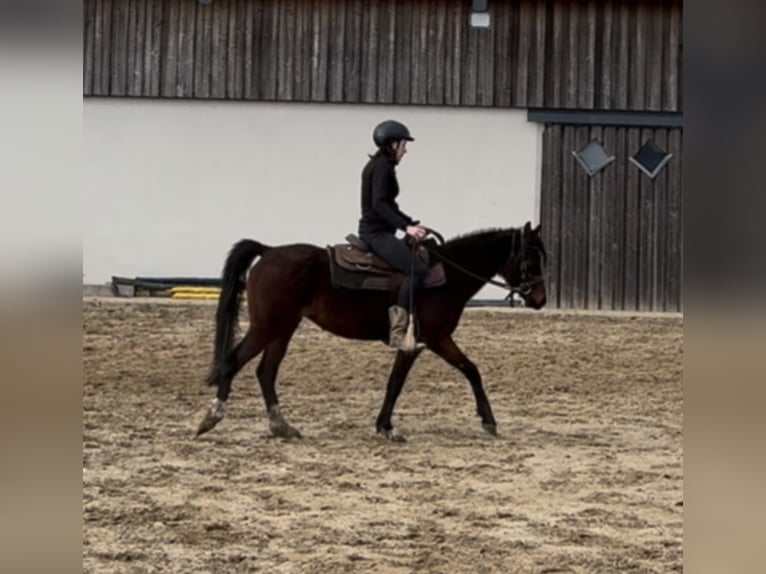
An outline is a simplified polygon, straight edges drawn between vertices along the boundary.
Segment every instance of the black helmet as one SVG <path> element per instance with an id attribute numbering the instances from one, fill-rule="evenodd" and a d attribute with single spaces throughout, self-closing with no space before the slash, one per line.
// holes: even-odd
<path id="1" fill-rule="evenodd" d="M 373 141 L 377 147 L 381 148 L 393 141 L 403 140 L 414 141 L 414 139 L 405 125 L 395 120 L 386 120 L 377 125 L 374 129 L 373 134 Z"/>

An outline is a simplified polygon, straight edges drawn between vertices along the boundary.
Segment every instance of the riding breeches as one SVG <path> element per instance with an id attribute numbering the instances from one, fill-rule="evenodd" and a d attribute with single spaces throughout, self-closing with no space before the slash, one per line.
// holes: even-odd
<path id="1" fill-rule="evenodd" d="M 398 292 L 398 305 L 409 310 L 411 294 L 414 303 L 423 289 L 428 270 L 427 266 L 414 254 L 404 241 L 397 238 L 393 233 L 374 233 L 370 234 L 360 234 L 360 238 L 365 242 L 376 255 L 407 276 Z"/>

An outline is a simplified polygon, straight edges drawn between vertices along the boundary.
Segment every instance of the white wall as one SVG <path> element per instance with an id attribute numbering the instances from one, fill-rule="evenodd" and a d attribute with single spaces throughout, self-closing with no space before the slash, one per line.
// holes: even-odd
<path id="1" fill-rule="evenodd" d="M 85 191 L 85 224 L 83 232 L 83 270 L 85 283 L 104 283 L 113 276 L 217 276 L 230 245 L 245 236 L 268 243 L 309 242 L 321 245 L 340 242 L 349 231 L 355 232 L 359 215 L 360 171 L 373 148 L 370 137 L 374 124 L 393 117 L 407 123 L 416 139 L 398 170 L 401 188 L 400 206 L 407 213 L 449 236 L 485 227 L 521 225 L 538 218 L 539 126 L 527 122 L 524 110 L 471 109 L 325 104 L 220 102 L 103 98 L 84 99 Z M 481 296 L 495 296 L 501 291 L 489 287 Z"/>

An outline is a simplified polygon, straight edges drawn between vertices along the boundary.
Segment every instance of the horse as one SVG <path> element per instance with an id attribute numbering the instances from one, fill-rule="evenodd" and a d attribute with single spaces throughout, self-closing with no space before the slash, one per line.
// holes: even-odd
<path id="1" fill-rule="evenodd" d="M 365 246 L 352 234 L 346 238 L 348 243 L 335 245 L 367 259 L 368 265 L 358 265 L 355 272 L 344 271 L 365 279 L 367 288 L 343 288 L 333 274 L 339 271 L 333 246 L 321 247 L 306 243 L 269 246 L 252 239 L 243 239 L 233 245 L 226 258 L 221 277 L 221 290 L 217 306 L 212 364 L 206 380 L 208 385 L 217 387 L 216 397 L 198 427 L 196 436 L 208 432 L 222 420 L 234 377 L 252 359 L 263 352 L 256 374 L 266 406 L 271 435 L 288 439 L 301 437 L 301 432 L 287 423 L 281 412 L 275 386 L 278 371 L 292 337 L 304 317 L 328 332 L 343 338 L 387 343 L 389 332 L 388 307 L 396 300 L 396 290 L 405 276 L 365 251 Z M 490 435 L 497 436 L 497 425 L 477 367 L 456 344 L 452 337 L 466 304 L 487 282 L 503 286 L 526 306 L 538 310 L 546 304 L 544 269 L 547 256 L 539 225 L 534 230 L 528 221 L 523 228 L 497 228 L 474 231 L 445 241 L 435 231 L 419 247 L 429 260 L 429 266 L 441 280 L 433 281 L 420 294 L 412 316 L 417 328 L 417 347 L 411 352 L 396 350 L 382 406 L 376 421 L 376 432 L 393 442 L 405 442 L 405 437 L 391 424 L 394 407 L 410 370 L 421 352 L 427 348 L 463 374 L 471 385 L 482 427 Z M 235 344 L 243 290 L 247 296 L 249 329 Z M 497 274 L 504 278 L 504 283 L 493 280 Z"/>

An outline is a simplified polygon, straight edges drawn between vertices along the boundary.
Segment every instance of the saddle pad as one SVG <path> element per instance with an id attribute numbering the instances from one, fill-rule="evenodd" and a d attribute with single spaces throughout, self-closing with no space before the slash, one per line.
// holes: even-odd
<path id="1" fill-rule="evenodd" d="M 334 287 L 357 290 L 392 291 L 397 290 L 405 280 L 405 274 L 394 270 L 389 266 L 386 270 L 372 266 L 367 269 L 362 269 L 350 264 L 343 258 L 338 255 L 339 248 L 346 248 L 345 244 L 340 246 L 327 246 L 331 275 L 331 280 Z M 440 262 L 430 267 L 424 283 L 426 289 L 442 286 L 446 283 L 446 279 L 443 264 Z"/>
<path id="2" fill-rule="evenodd" d="M 334 252 L 333 256 L 338 265 L 351 271 L 358 271 L 380 273 L 386 274 L 399 272 L 384 260 L 380 258 L 371 252 L 361 250 L 349 244 L 337 244 L 332 247 Z M 428 251 L 422 247 L 417 250 L 416 255 L 422 261 L 427 264 L 429 263 Z"/>

